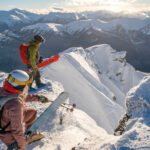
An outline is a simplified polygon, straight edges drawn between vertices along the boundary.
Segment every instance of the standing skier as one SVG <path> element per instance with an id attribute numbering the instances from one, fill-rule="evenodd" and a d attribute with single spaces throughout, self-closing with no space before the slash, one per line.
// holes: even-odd
<path id="1" fill-rule="evenodd" d="M 42 62 L 42 58 L 39 53 L 39 50 L 38 50 L 41 44 L 43 43 L 44 39 L 41 35 L 35 35 L 33 40 L 31 40 L 29 41 L 28 52 L 28 59 L 30 62 L 30 64 L 27 64 L 28 71 L 30 71 L 31 69 L 33 77 L 33 82 L 35 79 L 35 82 L 37 86 L 38 87 L 42 87 L 44 85 L 41 81 L 40 76 L 41 78 L 37 65 L 38 64 Z"/>
<path id="2" fill-rule="evenodd" d="M 0 98 L 9 98 L 10 100 L 5 102 L 5 103 L 0 111 L 0 126 L 2 130 L 0 130 L 0 140 L 6 144 L 9 147 L 12 143 L 17 142 L 18 148 L 20 150 L 24 150 L 24 147 L 31 142 L 35 140 L 38 140 L 44 137 L 44 135 L 40 133 L 36 132 L 27 142 L 24 133 L 24 122 L 25 124 L 25 130 L 27 130 L 35 121 L 37 116 L 37 112 L 36 109 L 32 108 L 27 108 L 26 106 L 26 102 L 37 101 L 44 103 L 49 102 L 47 98 L 41 95 L 33 94 L 28 95 L 28 84 L 32 83 L 32 79 L 25 71 L 19 70 L 15 70 L 11 72 L 5 80 L 3 87 L 0 87 Z"/>

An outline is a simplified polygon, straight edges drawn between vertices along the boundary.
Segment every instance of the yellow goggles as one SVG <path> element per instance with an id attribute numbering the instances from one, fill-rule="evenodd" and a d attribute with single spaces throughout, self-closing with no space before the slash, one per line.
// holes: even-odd
<path id="1" fill-rule="evenodd" d="M 32 83 L 33 79 L 33 77 L 29 78 L 31 79 L 27 81 L 20 81 L 16 79 L 11 77 L 10 75 L 8 79 L 11 83 L 12 82 L 19 85 L 26 85 Z"/>

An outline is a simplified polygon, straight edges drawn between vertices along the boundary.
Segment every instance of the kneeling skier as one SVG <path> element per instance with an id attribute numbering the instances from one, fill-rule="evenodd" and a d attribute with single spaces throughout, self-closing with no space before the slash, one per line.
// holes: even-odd
<path id="1" fill-rule="evenodd" d="M 32 108 L 27 108 L 26 106 L 26 102 L 38 101 L 44 103 L 49 102 L 47 98 L 41 95 L 33 94 L 28 95 L 28 86 L 31 82 L 32 84 L 32 79 L 25 71 L 19 70 L 15 70 L 11 72 L 10 72 L 3 85 L 3 87 L 0 87 L 0 98 L 10 98 L 10 100 L 5 103 L 0 111 L 0 128 L 1 126 L 0 135 L 0 140 L 6 144 L 9 147 L 12 143 L 17 142 L 18 148 L 20 150 L 24 150 L 25 146 L 36 139 L 37 140 L 43 138 L 44 136 L 43 134 L 36 132 L 35 132 L 31 138 L 32 139 L 26 140 L 24 133 L 24 128 L 23 124 L 25 123 L 25 130 L 27 130 L 35 121 L 37 117 L 37 113 L 36 109 Z"/>

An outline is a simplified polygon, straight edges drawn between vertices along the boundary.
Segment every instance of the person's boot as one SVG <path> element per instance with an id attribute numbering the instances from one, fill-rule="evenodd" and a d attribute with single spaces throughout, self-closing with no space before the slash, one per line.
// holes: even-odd
<path id="1" fill-rule="evenodd" d="M 45 137 L 44 134 L 40 133 L 41 132 L 37 132 L 31 136 L 32 137 L 27 140 L 27 144 L 29 144 L 36 141 L 40 140 Z"/>
<path id="2" fill-rule="evenodd" d="M 46 86 L 46 83 L 41 83 L 36 86 L 39 88 L 41 88 Z"/>

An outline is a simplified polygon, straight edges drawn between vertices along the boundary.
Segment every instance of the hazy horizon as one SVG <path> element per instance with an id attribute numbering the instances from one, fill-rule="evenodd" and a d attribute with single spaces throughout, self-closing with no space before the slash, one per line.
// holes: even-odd
<path id="1" fill-rule="evenodd" d="M 0 10 L 10 10 L 15 8 L 27 10 L 34 10 L 45 11 L 50 9 L 53 7 L 55 7 L 59 9 L 62 9 L 76 11 L 95 10 L 107 10 L 116 12 L 123 11 L 133 12 L 144 11 L 149 11 L 150 9 L 150 1 L 148 0 L 104 0 L 106 1 L 102 0 L 45 0 L 41 2 L 41 0 L 32 1 L 26 0 L 27 1 L 19 0 L 15 0 L 11 1 L 5 0 L 6 1 L 2 1 L 0 6 Z"/>

